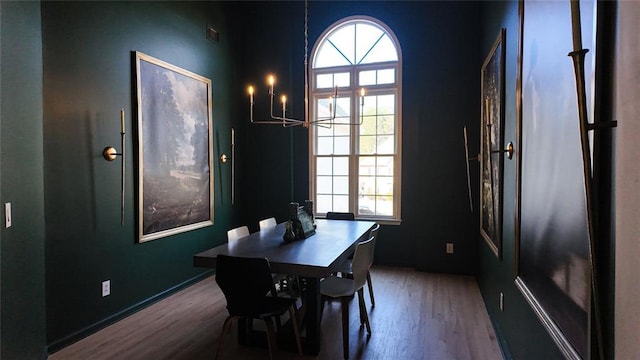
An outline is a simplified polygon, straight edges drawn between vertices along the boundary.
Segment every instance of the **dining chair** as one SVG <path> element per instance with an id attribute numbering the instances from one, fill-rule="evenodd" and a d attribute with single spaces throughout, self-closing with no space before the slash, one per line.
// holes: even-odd
<path id="1" fill-rule="evenodd" d="M 229 330 L 233 319 L 262 319 L 266 325 L 267 341 L 269 349 L 269 358 L 273 359 L 273 354 L 277 349 L 277 334 L 274 327 L 273 318 L 279 319 L 281 315 L 288 311 L 295 337 L 298 353 L 302 356 L 302 349 L 298 325 L 298 317 L 294 299 L 274 296 L 270 293 L 272 289 L 271 271 L 268 259 L 264 258 L 257 258 L 237 257 L 219 254 L 216 258 L 216 271 L 215 280 L 225 296 L 229 315 L 224 321 L 216 354 L 217 360 L 222 348 L 224 334 Z"/>
<path id="2" fill-rule="evenodd" d="M 262 230 L 263 230 L 275 227 L 277 224 L 276 220 L 274 217 L 270 217 L 259 221 L 259 229 Z"/>
<path id="3" fill-rule="evenodd" d="M 355 217 L 354 213 L 348 212 L 327 212 L 326 215 L 326 219 L 341 220 L 355 220 Z"/>
<path id="4" fill-rule="evenodd" d="M 282 291 L 287 290 L 288 294 L 293 297 L 296 296 L 295 289 L 291 288 L 295 283 L 300 293 L 301 284 L 297 276 L 283 274 L 273 273 L 272 277 L 274 284 L 278 284 L 276 288 Z M 259 227 L 260 231 L 261 231 L 273 228 L 277 226 L 277 223 L 275 217 L 271 217 L 259 221 Z M 302 294 L 298 294 L 302 299 Z"/>
<path id="5" fill-rule="evenodd" d="M 244 237 L 251 235 L 247 226 L 241 226 L 227 231 L 227 234 L 228 242 L 232 242 Z"/>
<path id="6" fill-rule="evenodd" d="M 342 277 L 352 277 L 353 272 L 352 267 L 352 259 L 348 259 L 339 266 L 338 272 L 340 272 Z M 369 292 L 372 307 L 375 307 L 375 301 L 370 271 L 367 269 L 367 285 Z M 378 230 L 379 232 L 380 225 L 376 223 L 370 232 L 370 237 L 374 238 L 374 243 L 377 238 Z M 374 257 L 372 253 L 370 267 L 373 263 Z"/>
<path id="7" fill-rule="evenodd" d="M 358 293 L 358 297 L 360 320 L 361 326 L 365 325 L 369 337 L 371 334 L 371 330 L 367 312 L 365 307 L 363 293 L 363 287 L 366 281 L 366 275 L 371 265 L 373 256 L 373 251 L 376 239 L 372 237 L 367 240 L 357 244 L 352 263 L 353 279 L 333 276 L 328 277 L 321 280 L 320 289 L 321 293 L 324 297 L 335 298 L 340 298 L 341 302 L 343 340 L 343 354 L 345 359 L 348 359 L 349 351 L 349 299 Z"/>

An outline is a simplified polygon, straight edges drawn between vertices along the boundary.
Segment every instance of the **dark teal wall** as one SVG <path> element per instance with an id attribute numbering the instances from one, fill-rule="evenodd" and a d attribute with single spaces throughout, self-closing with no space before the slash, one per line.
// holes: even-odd
<path id="1" fill-rule="evenodd" d="M 44 224 L 42 98 L 42 53 L 40 7 L 39 2 L 15 2 L 1 1 L 0 6 L 1 42 L 0 69 L 1 88 L 0 121 L 0 203 L 12 202 L 12 226 L 5 229 L 3 208 L 0 236 L 1 310 L 1 346 L 0 359 L 39 359 L 45 355 L 45 307 Z"/>
<path id="2" fill-rule="evenodd" d="M 479 2 L 378 2 L 313 2 L 309 4 L 309 52 L 323 31 L 336 21 L 352 15 L 365 15 L 375 17 L 387 24 L 396 34 L 401 46 L 403 61 L 403 86 L 402 90 L 403 142 L 402 224 L 383 226 L 376 249 L 376 263 L 415 266 L 423 270 L 473 274 L 476 270 L 477 243 L 474 239 L 478 216 L 469 211 L 464 157 L 463 126 L 474 124 L 478 114 L 479 69 L 480 65 Z M 235 3 L 235 12 L 246 19 L 241 35 L 243 45 L 240 56 L 243 69 L 238 80 L 244 85 L 251 83 L 264 87 L 266 74 L 272 72 L 279 74 L 277 87 L 289 95 L 292 115 L 303 117 L 304 2 L 282 2 Z M 239 140 L 244 142 L 247 167 L 242 189 L 251 199 L 252 209 L 247 212 L 250 225 L 274 212 L 282 220 L 286 214 L 286 203 L 290 200 L 301 201 L 309 197 L 308 154 L 308 131 L 298 128 L 291 130 L 269 125 L 251 125 Z M 247 93 L 242 87 L 238 94 L 243 100 L 244 120 L 249 118 Z M 454 242 L 456 251 L 454 255 L 445 255 L 445 242 Z M 268 101 L 264 96 L 255 100 Z"/>
<path id="3" fill-rule="evenodd" d="M 230 140 L 226 135 L 234 121 L 233 103 L 238 96 L 229 91 L 232 78 L 231 44 L 226 40 L 229 24 L 221 3 L 199 2 L 42 2 L 42 29 L 44 49 L 44 156 L 46 239 L 47 341 L 53 350 L 77 338 L 79 331 L 94 330 L 162 293 L 199 276 L 204 270 L 192 267 L 192 254 L 226 241 L 226 232 L 235 216 L 230 201 L 229 187 L 230 167 L 217 161 L 221 149 L 228 148 Z M 137 244 L 137 141 L 132 140 L 135 135 L 135 97 L 133 91 L 135 68 L 131 66 L 133 51 L 139 51 L 203 76 L 212 79 L 214 151 L 214 226 Z M 109 163 L 102 158 L 102 149 L 109 144 L 119 148 L 120 128 L 119 111 L 125 108 L 127 137 L 125 224 L 120 226 L 120 159 Z M 206 39 L 206 25 L 211 25 L 222 34 L 220 44 Z M 111 280 L 111 296 L 102 298 L 101 281 Z"/>

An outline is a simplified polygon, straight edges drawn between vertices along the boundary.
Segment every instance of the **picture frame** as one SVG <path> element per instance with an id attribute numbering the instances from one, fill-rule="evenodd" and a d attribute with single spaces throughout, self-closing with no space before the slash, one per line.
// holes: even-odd
<path id="1" fill-rule="evenodd" d="M 480 232 L 483 238 L 495 255 L 500 259 L 502 251 L 502 215 L 504 158 L 502 148 L 504 141 L 504 111 L 505 47 L 506 29 L 501 28 L 497 37 L 482 66 L 481 75 L 481 130 L 480 161 L 481 165 L 480 188 Z"/>
<path id="2" fill-rule="evenodd" d="M 212 83 L 209 79 L 140 52 L 135 52 L 138 128 L 138 241 L 144 242 L 204 227 L 213 225 L 213 190 Z"/>
<path id="3" fill-rule="evenodd" d="M 528 1 L 522 0 L 519 4 L 519 26 L 520 36 L 517 71 L 517 130 L 518 144 L 516 228 L 516 286 L 564 357 L 571 360 L 590 359 L 597 336 L 593 328 L 594 318 L 592 278 L 592 260 L 590 256 L 590 242 L 584 173 L 575 169 L 582 169 L 583 159 L 579 129 L 579 120 L 573 63 L 566 53 L 572 50 L 572 15 L 569 3 Z M 584 38 L 583 48 L 588 48 L 585 70 L 585 82 L 588 118 L 594 119 L 595 63 L 590 56 L 595 56 L 594 36 Z M 582 33 L 593 34 L 595 30 L 595 6 L 586 6 L 581 9 Z M 559 154 L 551 144 L 563 144 L 563 151 Z"/>

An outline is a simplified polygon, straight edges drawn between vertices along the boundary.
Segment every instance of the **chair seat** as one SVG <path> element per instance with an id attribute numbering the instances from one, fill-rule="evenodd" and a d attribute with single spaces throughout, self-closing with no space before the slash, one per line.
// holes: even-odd
<path id="1" fill-rule="evenodd" d="M 359 289 L 355 289 L 355 282 L 353 279 L 336 277 L 332 276 L 326 278 L 321 281 L 321 294 L 329 297 L 336 298 L 346 296 L 351 296 Z"/>

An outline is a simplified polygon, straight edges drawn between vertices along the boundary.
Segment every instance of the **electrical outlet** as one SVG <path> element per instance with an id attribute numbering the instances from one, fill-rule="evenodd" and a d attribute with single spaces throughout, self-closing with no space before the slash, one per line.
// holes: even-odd
<path id="1" fill-rule="evenodd" d="M 110 280 L 106 280 L 102 282 L 102 297 L 106 297 L 106 296 L 110 295 Z"/>
<path id="2" fill-rule="evenodd" d="M 454 247 L 453 243 L 446 243 L 446 253 L 449 254 L 453 254 L 454 252 Z"/>
<path id="3" fill-rule="evenodd" d="M 499 309 L 502 311 L 504 311 L 504 294 L 501 292 L 500 291 L 499 298 Z"/>

